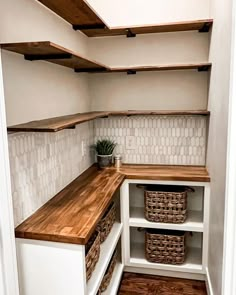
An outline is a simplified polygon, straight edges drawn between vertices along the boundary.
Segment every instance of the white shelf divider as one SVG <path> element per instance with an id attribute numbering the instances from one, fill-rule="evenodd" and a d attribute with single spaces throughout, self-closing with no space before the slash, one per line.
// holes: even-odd
<path id="1" fill-rule="evenodd" d="M 103 278 L 104 275 L 109 264 L 110 260 L 117 245 L 119 239 L 121 235 L 123 227 L 123 224 L 121 223 L 116 222 L 113 226 L 113 227 L 105 242 L 101 244 L 101 250 L 99 260 L 91 277 L 87 284 L 87 294 L 90 295 L 96 295 Z"/>
<path id="2" fill-rule="evenodd" d="M 188 211 L 188 215 L 187 220 L 183 224 L 161 223 L 151 222 L 145 219 L 144 214 L 144 208 L 138 207 L 131 207 L 130 210 L 129 226 L 132 227 L 156 228 L 160 229 L 179 230 L 185 231 L 202 232 L 204 231 L 203 217 L 203 213 L 200 211 Z"/>
<path id="3" fill-rule="evenodd" d="M 113 273 L 112 278 L 108 287 L 106 291 L 101 294 L 104 295 L 116 295 L 118 291 L 119 287 L 123 272 L 124 266 L 122 263 L 118 262 L 117 263 Z"/>
<path id="4" fill-rule="evenodd" d="M 135 267 L 139 267 L 153 269 L 184 272 L 191 273 L 195 273 L 204 274 L 204 271 L 202 265 L 202 250 L 199 248 L 188 248 L 187 251 L 187 255 L 185 263 L 181 265 L 174 265 L 166 264 L 152 263 L 146 260 L 145 255 L 145 245 L 142 243 L 135 243 L 131 245 L 131 254 L 130 261 L 128 265 L 128 266 Z"/>

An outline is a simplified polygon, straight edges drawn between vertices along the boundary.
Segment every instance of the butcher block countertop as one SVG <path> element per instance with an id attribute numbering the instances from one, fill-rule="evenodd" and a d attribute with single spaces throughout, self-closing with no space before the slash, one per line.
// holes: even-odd
<path id="1" fill-rule="evenodd" d="M 166 180 L 209 182 L 210 178 L 208 173 L 205 167 L 189 166 L 129 165 L 125 165 L 118 171 L 114 168 L 109 168 L 102 170 L 97 170 L 95 165 L 88 169 L 43 206 L 16 228 L 15 233 L 16 237 L 20 238 L 49 241 L 76 244 L 86 244 L 111 201 L 114 194 L 121 185 L 125 179 Z"/>

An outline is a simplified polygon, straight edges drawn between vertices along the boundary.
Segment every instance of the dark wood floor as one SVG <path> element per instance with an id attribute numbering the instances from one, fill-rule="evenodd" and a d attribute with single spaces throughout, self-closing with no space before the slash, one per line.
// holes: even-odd
<path id="1" fill-rule="evenodd" d="M 121 282 L 120 289 L 118 293 L 120 295 L 180 295 L 207 295 L 206 287 L 205 286 L 205 282 L 190 280 L 164 277 L 129 273 L 124 273 L 123 278 Z"/>

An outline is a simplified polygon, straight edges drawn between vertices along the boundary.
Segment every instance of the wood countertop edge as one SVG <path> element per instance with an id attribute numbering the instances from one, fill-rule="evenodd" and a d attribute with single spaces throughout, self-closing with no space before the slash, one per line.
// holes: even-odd
<path id="1" fill-rule="evenodd" d="M 31 231 L 25 231 L 20 229 L 24 223 L 25 223 L 43 207 L 54 198 L 51 199 L 46 203 L 19 225 L 15 228 L 15 237 L 24 239 L 35 240 L 73 244 L 85 245 L 88 241 L 96 227 L 100 219 L 108 207 L 112 200 L 113 195 L 122 184 L 125 179 L 129 179 L 152 180 L 167 180 L 180 181 L 203 182 L 210 182 L 210 177 L 207 170 L 204 166 L 194 166 L 195 170 L 199 167 L 199 172 L 201 169 L 203 173 L 205 169 L 205 176 L 193 175 L 194 174 L 173 176 L 167 175 L 159 175 L 151 176 L 145 173 L 141 174 L 136 172 L 129 172 L 123 170 L 126 166 L 119 171 L 115 170 L 115 168 L 110 168 L 103 170 L 105 172 L 111 169 L 119 173 L 118 182 L 108 194 L 107 198 L 104 201 L 103 208 L 92 222 L 91 226 L 88 229 L 85 234 L 77 235 L 70 234 L 66 233 L 65 234 L 43 233 Z M 81 180 L 85 178 L 96 171 L 98 171 L 95 164 L 94 164 L 79 176 Z M 154 170 L 158 165 L 142 165 L 145 167 L 150 167 Z M 77 178 L 73 181 L 60 192 L 56 196 L 60 194 L 64 190 L 70 186 L 72 182 L 76 181 Z M 181 166 L 186 169 L 189 166 Z M 165 166 L 160 166 L 161 168 L 165 169 Z M 136 165 L 130 165 L 134 168 Z M 137 165 L 137 167 L 142 167 L 141 165 Z M 178 168 L 178 166 L 173 166 L 174 168 Z"/>
<path id="2" fill-rule="evenodd" d="M 195 176 L 193 181 L 193 177 L 191 176 L 171 176 L 173 177 L 167 176 L 151 177 L 143 175 L 142 176 L 140 175 L 135 174 L 133 175 L 128 174 L 126 175 L 125 173 L 125 179 L 135 180 L 133 179 L 142 180 L 152 180 L 156 181 L 160 180 L 167 181 L 182 181 L 199 182 L 210 182 L 210 177 L 200 177 Z"/>

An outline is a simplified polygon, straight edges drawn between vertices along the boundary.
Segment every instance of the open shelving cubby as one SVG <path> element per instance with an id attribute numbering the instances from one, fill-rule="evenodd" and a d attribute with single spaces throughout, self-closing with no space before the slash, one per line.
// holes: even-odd
<path id="1" fill-rule="evenodd" d="M 110 286 L 112 285 L 113 292 L 107 293 L 104 292 L 104 294 L 115 295 L 115 290 L 118 290 L 119 284 L 122 276 L 124 265 L 122 261 L 121 252 L 121 237 L 123 229 L 123 224 L 120 219 L 120 196 L 118 191 L 116 191 L 113 197 L 113 200 L 116 206 L 116 221 L 113 225 L 110 232 L 104 242 L 100 246 L 100 252 L 99 259 L 96 265 L 91 277 L 88 281 L 86 287 L 86 295 L 97 295 L 100 286 L 108 268 L 114 252 L 117 251 L 116 265 L 112 275 L 111 281 L 109 285 Z M 109 292 L 109 286 L 107 291 L 105 292 Z"/>
<path id="2" fill-rule="evenodd" d="M 203 232 L 204 228 L 203 219 L 203 187 L 192 186 L 196 192 L 188 194 L 188 212 L 187 219 L 184 223 L 180 224 L 170 223 L 157 223 L 148 221 L 145 217 L 144 210 L 144 193 L 143 189 L 137 188 L 135 184 L 130 184 L 130 212 L 129 223 L 130 227 L 154 228 L 175 230 L 179 230 L 197 232 Z"/>
<path id="3" fill-rule="evenodd" d="M 121 194 L 122 200 L 125 205 L 123 209 L 122 221 L 124 224 L 124 235 L 123 240 L 126 248 L 125 257 L 127 271 L 135 271 L 140 268 L 145 273 L 154 274 L 160 274 L 159 271 L 169 271 L 169 274 L 175 276 L 181 276 L 196 279 L 204 279 L 205 269 L 207 261 L 208 245 L 208 236 L 209 202 L 210 196 L 209 183 L 205 182 L 191 181 L 178 181 L 169 179 L 170 180 L 157 181 L 151 180 L 126 180 L 121 189 Z M 177 224 L 171 223 L 149 222 L 145 217 L 145 213 L 144 190 L 143 185 L 160 185 L 189 186 L 194 189 L 194 192 L 188 193 L 187 206 L 188 210 L 187 219 L 184 223 Z M 155 229 L 174 230 L 187 232 L 187 255 L 184 263 L 180 265 L 162 264 L 149 262 L 145 256 L 145 230 L 150 228 Z M 140 184 L 142 185 L 140 189 Z"/>
<path id="4" fill-rule="evenodd" d="M 104 275 L 109 264 L 111 258 L 116 248 L 122 232 L 123 225 L 120 223 L 116 222 L 113 226 L 113 227 L 105 242 L 101 244 L 101 251 L 100 255 L 99 260 L 91 277 L 87 284 L 87 294 L 90 295 L 96 295 L 102 281 Z M 122 269 L 123 272 L 123 265 L 120 260 L 119 262 L 118 260 L 116 267 L 117 274 L 114 273 L 114 277 L 119 274 L 120 274 L 119 280 L 121 276 L 120 270 Z"/>
<path id="5" fill-rule="evenodd" d="M 131 228 L 130 233 L 130 259 L 129 266 L 146 268 L 173 271 L 182 272 L 199 273 L 203 273 L 202 260 L 202 233 L 196 233 L 194 232 L 192 238 L 189 233 L 187 236 L 187 253 L 185 262 L 181 265 L 177 265 L 154 263 L 150 262 L 146 260 L 145 253 L 145 236 L 144 232 L 140 232 L 135 228 Z"/>

